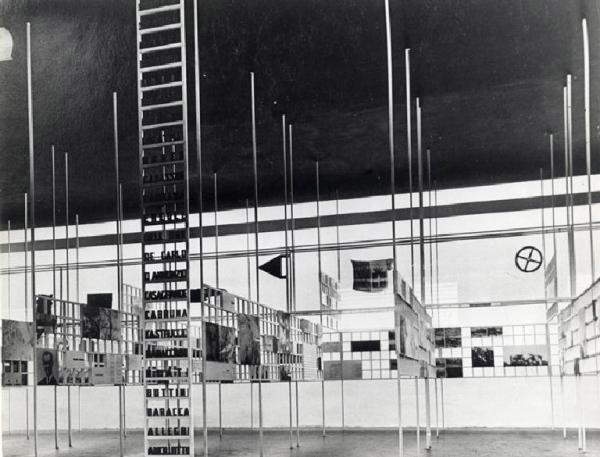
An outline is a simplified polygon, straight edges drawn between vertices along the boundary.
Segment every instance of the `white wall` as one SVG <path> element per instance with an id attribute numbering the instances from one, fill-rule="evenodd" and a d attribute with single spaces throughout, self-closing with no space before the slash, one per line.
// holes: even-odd
<path id="1" fill-rule="evenodd" d="M 446 427 L 474 427 L 539 428 L 552 426 L 549 381 L 547 377 L 526 378 L 444 379 L 444 410 Z M 397 387 L 395 379 L 372 381 L 348 381 L 344 382 L 345 398 L 345 426 L 351 428 L 392 428 L 397 426 Z M 83 429 L 118 429 L 118 389 L 114 387 L 81 387 L 81 425 Z M 224 384 L 222 388 L 222 404 L 223 426 L 245 428 L 250 426 L 250 384 Z M 287 383 L 263 384 L 263 421 L 266 428 L 287 428 L 289 423 Z M 299 384 L 300 427 L 321 427 L 321 382 L 308 382 Z M 25 388 L 3 388 L 3 431 L 25 431 Z M 600 385 L 598 377 L 585 377 L 583 381 L 587 427 L 600 429 Z M 325 383 L 326 407 L 326 423 L 328 427 L 341 427 L 341 382 L 329 381 Z M 38 392 L 38 430 L 53 430 L 53 387 L 39 387 Z M 127 387 L 127 428 L 143 428 L 142 387 Z M 402 419 L 406 427 L 414 427 L 416 423 L 414 380 L 402 380 Z M 574 378 L 564 378 L 567 427 L 575 427 L 577 423 Z M 218 387 L 214 384 L 208 384 L 208 427 L 218 427 Z M 60 429 L 67 429 L 67 387 L 59 387 L 58 392 L 58 425 Z M 557 427 L 563 424 L 559 378 L 554 378 L 555 423 Z M 78 402 L 78 388 L 72 387 L 72 428 L 77 429 L 79 423 Z M 196 427 L 201 427 L 201 386 L 195 386 L 194 390 Z M 421 424 L 425 426 L 425 387 L 421 379 L 419 388 L 420 398 Z M 431 424 L 435 427 L 435 388 L 431 381 Z M 258 425 L 258 386 L 254 385 L 254 425 Z M 30 430 L 33 426 L 32 391 L 30 387 Z M 439 420 L 441 426 L 441 403 L 440 399 Z M 438 394 L 441 398 L 441 388 L 438 382 Z M 294 402 L 294 387 L 292 383 L 292 397 Z M 10 394 L 10 422 L 8 404 Z"/>

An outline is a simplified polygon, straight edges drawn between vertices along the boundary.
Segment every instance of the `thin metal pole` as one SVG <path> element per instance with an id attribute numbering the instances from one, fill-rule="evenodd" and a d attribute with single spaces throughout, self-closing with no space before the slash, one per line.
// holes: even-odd
<path id="1" fill-rule="evenodd" d="M 7 293 L 8 297 L 7 304 L 7 309 L 8 319 L 12 318 L 10 312 L 11 306 L 11 299 L 12 301 L 11 292 L 11 245 L 12 247 L 11 238 L 11 222 L 12 221 L 8 220 L 8 253 L 7 260 L 8 272 L 7 279 L 8 277 Z M 7 387 L 8 399 L 8 419 L 7 423 L 8 427 L 8 433 L 11 434 L 11 418 L 12 414 L 10 413 L 11 409 L 11 395 L 12 389 L 9 387 Z"/>
<path id="2" fill-rule="evenodd" d="M 258 210 L 258 182 L 257 159 L 256 127 L 255 102 L 255 97 L 254 74 L 253 72 L 250 73 L 251 93 L 251 104 L 252 126 L 252 140 L 253 162 L 254 190 L 254 219 L 255 255 L 256 279 L 256 302 L 260 304 L 260 292 L 259 269 L 259 250 L 258 235 L 259 231 Z"/>
<path id="3" fill-rule="evenodd" d="M 207 402 L 206 381 L 206 356 L 205 358 L 207 344 L 206 337 L 206 327 L 204 319 L 205 314 L 204 309 L 204 281 L 203 258 L 203 222 L 202 211 L 203 207 L 202 170 L 201 135 L 201 102 L 200 79 L 199 54 L 199 36 L 198 32 L 199 28 L 198 20 L 199 14 L 197 0 L 193 0 L 194 25 L 193 29 L 194 43 L 194 93 L 195 129 L 196 152 L 198 172 L 198 206 L 199 228 L 199 252 L 200 260 L 199 269 L 201 310 L 202 358 L 202 406 L 203 428 L 203 437 L 204 457 L 208 456 Z M 194 449 L 193 431 L 191 429 L 191 448 Z"/>
<path id="4" fill-rule="evenodd" d="M 119 233 L 118 240 L 120 257 L 121 261 L 119 262 L 118 267 L 120 270 L 120 282 L 119 286 L 120 298 L 120 306 L 122 312 L 123 308 L 123 266 L 123 230 L 122 226 L 123 222 L 123 201 L 122 184 L 119 182 L 119 199 L 118 203 L 119 215 Z M 123 406 L 122 404 L 123 438 L 124 440 L 127 436 L 126 415 L 126 381 L 125 379 L 122 388 Z M 119 343 L 121 348 L 120 351 L 122 354 L 123 340 L 124 336 L 121 331 L 121 339 Z"/>
<path id="5" fill-rule="evenodd" d="M 446 429 L 445 428 L 445 418 L 444 397 L 444 378 L 440 378 L 440 387 L 441 399 L 440 397 L 441 403 L 442 423 L 442 430 Z"/>
<path id="6" fill-rule="evenodd" d="M 405 75 L 406 79 L 406 109 L 407 131 L 407 145 L 409 194 L 409 208 L 410 230 L 411 276 L 411 286 L 414 290 L 414 281 L 415 277 L 414 266 L 414 245 L 413 208 L 412 159 L 412 127 L 411 104 L 412 103 L 411 92 L 410 63 L 410 49 L 405 49 L 405 65 L 406 71 Z"/>
<path id="7" fill-rule="evenodd" d="M 431 447 L 431 418 L 430 395 L 430 381 L 428 377 L 424 377 L 425 389 L 425 396 L 426 404 L 425 402 L 426 410 L 426 444 L 425 449 L 430 451 Z"/>
<path id="8" fill-rule="evenodd" d="M 222 439 L 223 432 L 222 423 L 222 385 L 220 379 L 218 382 L 218 403 L 219 409 L 218 407 L 219 421 L 219 439 Z"/>
<path id="9" fill-rule="evenodd" d="M 66 301 L 70 302 L 70 284 L 69 251 L 69 178 L 68 153 L 65 153 L 65 246 L 66 268 Z M 67 385 L 67 401 L 68 405 L 67 408 L 68 430 L 68 441 L 69 447 L 72 447 L 71 420 L 71 386 Z M 73 346 L 75 342 L 75 338 L 73 335 Z M 71 306 L 72 305 L 67 304 L 67 306 Z"/>
<path id="10" fill-rule="evenodd" d="M 24 192 L 24 262 L 25 266 L 24 273 L 24 291 L 25 313 L 25 320 L 28 321 L 27 312 L 28 294 L 29 290 L 28 285 L 28 278 L 27 274 L 28 266 L 28 194 Z M 30 439 L 29 432 L 29 387 L 26 387 L 26 437 L 28 441 Z M 9 302 L 10 305 L 10 299 Z"/>
<path id="11" fill-rule="evenodd" d="M 321 242 L 320 210 L 320 191 L 319 168 L 319 162 L 317 159 L 315 163 L 316 183 L 316 205 L 317 227 L 317 244 L 318 266 L 318 281 L 320 317 L 321 330 L 323 326 L 323 308 L 321 288 L 322 265 Z M 324 376 L 322 372 L 321 379 L 321 389 L 322 411 L 322 437 L 326 437 L 325 407 L 325 393 Z"/>
<path id="12" fill-rule="evenodd" d="M 75 249 L 76 257 L 76 271 L 75 269 L 76 277 L 76 301 L 80 303 L 80 274 L 79 251 L 80 246 L 79 233 L 79 217 L 77 213 L 75 216 L 75 234 L 76 244 Z M 81 386 L 78 386 L 78 431 L 81 432 Z"/>
<path id="13" fill-rule="evenodd" d="M 417 453 L 420 453 L 420 413 L 419 390 L 419 378 L 415 376 L 415 388 L 416 410 L 416 439 Z"/>
<path id="14" fill-rule="evenodd" d="M 435 417 L 436 435 L 436 439 L 439 439 L 439 427 L 438 406 L 438 381 L 437 376 L 435 379 L 434 377 L 435 408 Z"/>
<path id="15" fill-rule="evenodd" d="M 248 300 L 252 300 L 251 291 L 251 272 L 250 249 L 250 233 L 249 210 L 249 202 L 246 198 L 246 250 L 247 272 L 247 288 Z"/>
<path id="16" fill-rule="evenodd" d="M 120 254 L 120 215 L 119 176 L 119 148 L 118 125 L 117 93 L 113 91 L 113 130 L 114 152 L 115 180 L 116 206 L 116 220 L 117 246 L 117 302 L 119 313 L 122 311 L 121 304 L 122 304 L 121 293 L 121 270 L 120 265 L 121 261 Z M 119 403 L 118 407 L 119 415 L 119 453 L 120 457 L 124 456 L 123 441 L 123 415 L 122 392 L 122 380 L 119 380 L 118 392 L 119 396 Z M 119 356 L 122 352 L 121 342 L 119 340 L 118 349 Z"/>
<path id="17" fill-rule="evenodd" d="M 253 383 L 251 380 L 250 385 L 250 406 L 251 430 L 254 428 L 254 413 L 253 409 L 254 405 L 253 384 Z"/>
<path id="18" fill-rule="evenodd" d="M 296 271 L 295 264 L 296 260 L 295 245 L 295 228 L 294 205 L 294 190 L 293 145 L 293 126 L 289 124 L 288 128 L 289 150 L 290 183 L 290 207 L 291 229 L 291 257 L 292 265 L 291 272 L 292 284 L 291 282 L 292 292 L 292 309 L 296 312 Z"/>
<path id="19" fill-rule="evenodd" d="M 562 429 L 563 439 L 567 439 L 567 428 L 566 409 L 566 405 L 564 389 L 564 376 L 561 372 L 560 377 L 560 389 L 561 399 L 562 421 L 563 425 Z"/>
<path id="20" fill-rule="evenodd" d="M 387 65 L 387 80 L 388 102 L 388 142 L 390 166 L 390 184 L 391 214 L 393 262 L 393 275 L 394 294 L 397 290 L 397 263 L 396 248 L 395 199 L 395 167 L 394 140 L 393 97 L 393 72 L 392 55 L 391 32 L 389 4 L 389 0 L 385 0 L 386 45 Z"/>
<path id="21" fill-rule="evenodd" d="M 569 260 L 570 264 L 571 282 L 571 296 L 575 298 L 576 290 L 576 262 L 575 257 L 574 234 L 573 196 L 573 169 L 572 146 L 572 117 L 571 94 L 572 90 L 571 75 L 567 75 L 566 105 L 567 133 L 567 145 L 569 180 L 569 184 L 570 190 L 568 196 L 570 220 L 569 233 L 568 231 L 570 256 Z"/>
<path id="22" fill-rule="evenodd" d="M 543 175 L 543 169 L 540 169 L 540 182 L 541 202 L 542 200 L 541 209 L 542 241 L 542 254 L 543 260 L 544 282 L 544 296 L 546 300 L 545 306 L 545 310 L 548 311 L 548 295 L 545 280 L 547 272 L 547 262 L 546 258 L 547 254 L 546 245 L 545 226 L 546 228 L 545 219 L 544 190 Z M 552 364 L 548 364 L 548 374 L 550 398 L 551 414 L 551 419 L 552 429 L 554 429 L 554 399 L 552 377 L 552 370 L 551 368 Z M 551 350 L 548 321 L 545 322 L 546 344 L 548 354 L 551 354 Z"/>
<path id="23" fill-rule="evenodd" d="M 419 96 L 416 99 L 417 119 L 418 151 L 418 175 L 419 197 L 419 249 L 420 271 L 420 292 L 421 302 L 425 304 L 425 263 L 424 240 L 424 220 L 423 197 L 423 175 L 422 152 L 421 120 L 421 109 Z"/>
<path id="24" fill-rule="evenodd" d="M 215 237 L 215 268 L 216 288 L 219 288 L 219 241 L 218 210 L 218 199 L 217 174 L 215 171 L 213 174 L 214 188 L 214 215 Z"/>
<path id="25" fill-rule="evenodd" d="M 296 379 L 295 384 L 295 392 L 296 414 L 296 447 L 300 447 L 300 437 L 299 416 L 299 395 L 298 386 L 298 382 Z"/>
<path id="26" fill-rule="evenodd" d="M 550 146 L 550 161 L 551 183 L 551 190 L 552 222 L 553 250 L 554 257 L 556 255 L 556 230 L 555 207 L 555 201 L 554 162 L 554 137 L 551 132 L 549 136 Z M 557 297 L 558 293 L 557 289 L 558 285 L 557 281 L 555 281 L 554 288 L 554 297 Z"/>
<path id="27" fill-rule="evenodd" d="M 592 280 L 591 283 L 595 282 L 595 266 L 594 251 L 593 228 L 592 201 L 591 178 L 591 155 L 590 132 L 590 74 L 589 51 L 589 43 L 587 21 L 583 17 L 582 23 L 584 58 L 584 102 L 585 124 L 585 138 L 586 160 L 586 165 L 588 192 L 588 206 L 589 226 L 590 248 L 590 256 Z"/>
<path id="28" fill-rule="evenodd" d="M 29 194 L 31 201 L 31 265 L 32 311 L 35 330 L 37 323 L 35 308 L 36 276 L 35 271 L 35 195 L 34 172 L 33 121 L 32 97 L 31 40 L 31 27 L 29 22 L 26 23 L 27 63 L 28 127 L 29 161 Z M 38 457 L 37 428 L 37 382 L 36 369 L 33 370 L 34 414 L 34 456 Z M 37 345 L 37 340 L 34 345 L 33 356 L 33 366 L 36 367 L 36 361 L 37 357 L 36 353 Z"/>
<path id="29" fill-rule="evenodd" d="M 291 376 L 288 382 L 288 387 L 289 409 L 289 435 L 290 449 L 293 449 L 293 421 L 292 400 L 292 385 Z"/>
<path id="30" fill-rule="evenodd" d="M 57 403 L 57 385 L 54 385 L 54 433 L 55 449 L 59 450 L 58 441 L 58 434 Z M 64 300 L 63 289 L 63 267 L 60 267 L 59 270 L 60 288 L 59 286 L 60 300 L 62 301 Z"/>
<path id="31" fill-rule="evenodd" d="M 427 154 L 428 182 L 428 205 L 430 212 L 428 219 L 429 225 L 429 235 L 430 239 L 429 246 L 429 275 L 430 295 L 429 300 L 432 304 L 434 302 L 433 297 L 433 256 L 432 233 L 432 217 L 431 213 L 432 205 L 432 199 L 431 176 L 431 154 L 428 148 L 426 152 Z"/>
<path id="32" fill-rule="evenodd" d="M 258 182 L 257 159 L 256 127 L 255 98 L 254 73 L 250 72 L 251 94 L 252 133 L 253 168 L 254 184 L 254 216 L 255 228 L 254 232 L 255 238 L 255 256 L 256 278 L 256 303 L 260 304 L 259 257 L 259 247 L 258 234 L 259 230 L 258 211 Z M 259 364 L 259 387 L 258 391 L 259 401 L 259 437 L 260 457 L 263 457 L 264 453 L 263 431 L 262 412 L 262 370 Z"/>
<path id="33" fill-rule="evenodd" d="M 436 303 L 439 304 L 440 303 L 439 284 L 439 258 L 438 227 L 438 198 L 437 200 L 438 192 L 437 181 L 434 181 L 434 200 L 435 222 L 435 258 L 436 280 Z M 438 306 L 438 326 L 439 324 L 439 310 Z"/>
<path id="34" fill-rule="evenodd" d="M 286 122 L 286 117 L 284 113 L 282 116 L 282 142 L 283 160 L 284 182 L 284 232 L 285 250 L 286 272 L 286 308 L 287 312 L 291 312 L 290 295 L 290 264 L 289 253 L 288 230 L 288 194 L 287 171 L 287 155 Z"/>
<path id="35" fill-rule="evenodd" d="M 337 189 L 336 192 L 336 240 L 337 268 L 337 281 L 339 286 L 341 282 L 341 268 L 340 241 L 339 216 L 339 194 Z M 342 434 L 345 430 L 345 415 L 344 392 L 344 383 L 343 368 L 341 371 L 341 414 Z M 340 341 L 343 346 L 343 334 L 344 333 L 340 332 Z M 342 364 L 343 362 L 343 350 L 341 353 Z"/>

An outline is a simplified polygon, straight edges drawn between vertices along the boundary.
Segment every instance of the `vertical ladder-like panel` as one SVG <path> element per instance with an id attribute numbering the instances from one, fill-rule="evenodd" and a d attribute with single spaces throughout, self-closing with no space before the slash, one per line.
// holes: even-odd
<path id="1" fill-rule="evenodd" d="M 139 168 L 142 217 L 142 269 L 144 318 L 143 322 L 144 372 L 144 404 L 145 416 L 144 449 L 145 455 L 194 455 L 192 396 L 192 358 L 199 355 L 198 349 L 194 347 L 190 327 L 189 252 L 189 195 L 186 62 L 184 0 L 137 0 L 136 20 L 137 28 Z"/>

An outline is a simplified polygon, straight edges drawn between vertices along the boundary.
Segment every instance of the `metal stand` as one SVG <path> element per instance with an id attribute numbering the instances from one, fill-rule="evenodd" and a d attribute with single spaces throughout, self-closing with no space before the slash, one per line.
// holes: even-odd
<path id="1" fill-rule="evenodd" d="M 258 370 L 260 370 L 259 375 L 258 393 L 259 409 L 259 453 L 260 457 L 264 457 L 264 446 L 263 427 L 262 404 L 262 370 L 260 365 Z"/>

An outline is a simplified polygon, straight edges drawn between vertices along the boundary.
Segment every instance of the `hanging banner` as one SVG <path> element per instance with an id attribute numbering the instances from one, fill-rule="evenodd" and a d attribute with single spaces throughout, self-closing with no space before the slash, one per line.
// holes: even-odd
<path id="1" fill-rule="evenodd" d="M 363 261 L 359 261 L 351 260 L 353 267 L 353 272 L 354 276 L 353 283 L 353 289 L 358 291 L 369 292 L 378 292 L 387 289 L 388 285 L 388 271 L 392 269 L 393 265 L 393 259 L 381 259 L 383 260 Z"/>

